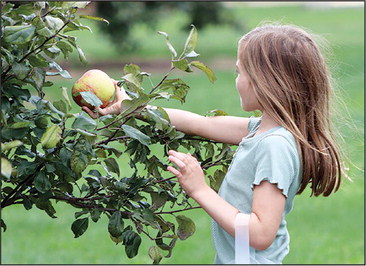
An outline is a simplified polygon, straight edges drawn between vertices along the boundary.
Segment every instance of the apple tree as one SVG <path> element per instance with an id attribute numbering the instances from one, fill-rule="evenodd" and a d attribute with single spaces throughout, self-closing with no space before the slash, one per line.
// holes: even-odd
<path id="1" fill-rule="evenodd" d="M 105 227 L 113 242 L 124 247 L 127 258 L 137 256 L 142 239 L 141 235 L 146 235 L 151 244 L 149 255 L 154 263 L 159 263 L 164 256 L 169 257 L 177 240 L 185 240 L 195 232 L 195 223 L 188 217 L 190 209 L 199 208 L 183 191 L 175 179 L 166 170 L 168 162 L 167 150 L 172 149 L 190 152 L 200 161 L 212 188 L 218 189 L 231 161 L 233 152 L 230 146 L 194 136 L 190 136 L 178 131 L 170 124 L 168 116 L 162 107 L 153 107 L 156 100 L 176 100 L 183 103 L 190 88 L 181 78 L 169 78 L 173 70 L 178 73 L 191 72 L 195 69 L 202 70 L 211 82 L 215 81 L 215 75 L 206 65 L 197 60 L 198 55 L 195 50 L 197 39 L 197 30 L 193 25 L 180 54 L 172 45 L 167 33 L 159 32 L 172 56 L 171 67 L 156 85 L 151 82 L 150 74 L 142 71 L 139 66 L 132 64 L 124 65 L 119 82 L 132 99 L 124 101 L 120 114 L 103 116 L 94 120 L 79 109 L 73 114 L 69 97 L 71 88 L 56 88 L 52 81 L 53 75 L 71 79 L 71 75 L 56 62 L 60 56 L 67 58 L 75 49 L 81 62 L 86 62 L 85 56 L 77 41 L 69 32 L 91 29 L 81 23 L 82 19 L 91 19 L 109 23 L 101 18 L 78 14 L 78 9 L 87 7 L 88 2 L 27 2 L 16 6 L 9 2 L 2 2 L 1 29 L 2 48 L 1 53 L 1 209 L 20 204 L 28 211 L 37 208 L 44 211 L 52 218 L 57 218 L 54 204 L 62 202 L 75 208 L 75 216 L 70 228 L 76 238 L 82 236 L 91 222 L 97 223 L 103 214 L 109 218 Z M 100 105 L 100 100 L 92 93 L 84 93 L 83 98 L 93 106 Z M 46 100 L 45 96 L 50 89 L 59 91 L 60 97 L 53 101 Z M 224 111 L 214 110 L 206 115 L 225 115 Z M 1 226 L 4 232 L 7 228 L 6 217 L 2 217 Z"/>

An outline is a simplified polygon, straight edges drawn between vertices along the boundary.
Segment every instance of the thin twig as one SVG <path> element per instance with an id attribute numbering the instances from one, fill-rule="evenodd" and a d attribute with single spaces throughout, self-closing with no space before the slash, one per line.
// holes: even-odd
<path id="1" fill-rule="evenodd" d="M 173 66 L 158 84 L 154 87 L 152 89 L 149 94 L 151 94 L 165 81 L 169 75 L 175 68 L 174 66 Z"/>
<path id="2" fill-rule="evenodd" d="M 176 178 L 176 176 L 174 176 L 172 177 L 160 180 L 155 181 L 155 183 L 160 183 L 171 180 L 172 179 Z"/>
<path id="3" fill-rule="evenodd" d="M 187 209 L 182 209 L 178 210 L 170 211 L 155 212 L 154 214 L 160 215 L 161 214 L 171 214 L 180 212 L 190 210 L 202 208 L 201 206 L 193 206 L 195 207 L 185 208 Z"/>

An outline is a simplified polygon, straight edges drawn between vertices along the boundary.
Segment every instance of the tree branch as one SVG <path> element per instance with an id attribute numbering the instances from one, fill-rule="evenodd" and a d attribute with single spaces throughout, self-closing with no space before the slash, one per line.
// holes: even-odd
<path id="1" fill-rule="evenodd" d="M 158 84 L 154 87 L 153 86 L 152 90 L 148 93 L 151 94 L 165 81 L 169 75 L 176 67 L 173 66 Z"/>
<path id="2" fill-rule="evenodd" d="M 180 212 L 189 210 L 203 208 L 200 206 L 195 206 L 193 207 L 192 207 L 184 209 L 177 210 L 171 211 L 167 211 L 155 212 L 154 214 L 160 215 L 161 214 L 171 214 Z"/>
<path id="3" fill-rule="evenodd" d="M 176 176 L 174 176 L 164 179 L 155 181 L 155 183 L 160 183 L 171 180 L 172 179 L 176 178 Z"/>
<path id="4" fill-rule="evenodd" d="M 70 197 L 64 196 L 66 197 L 58 196 L 52 196 L 51 199 L 54 199 L 66 202 L 71 204 L 76 205 L 81 208 L 94 209 L 96 209 L 109 212 L 113 212 L 118 211 L 129 217 L 134 213 L 130 212 L 121 211 L 117 209 L 110 208 L 106 208 L 93 204 L 89 204 L 81 202 L 79 201 L 86 201 L 102 199 L 106 197 L 112 197 L 107 195 L 105 196 L 90 198 L 80 198 Z"/>
<path id="5" fill-rule="evenodd" d="M 21 189 L 21 187 L 33 178 L 35 177 L 35 174 L 29 176 L 22 181 L 1 201 L 1 208 L 3 208 L 11 205 L 15 202 L 14 201 L 18 199 L 17 197 L 12 197 L 17 193 L 22 191 L 26 188 Z M 43 166 L 44 165 L 39 165 L 36 170 L 35 173 L 38 173 L 40 171 Z"/>

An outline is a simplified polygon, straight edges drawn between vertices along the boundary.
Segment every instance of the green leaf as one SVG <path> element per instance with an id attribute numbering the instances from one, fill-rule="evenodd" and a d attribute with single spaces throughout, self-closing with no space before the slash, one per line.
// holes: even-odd
<path id="1" fill-rule="evenodd" d="M 37 175 L 34 180 L 34 183 L 35 187 L 39 192 L 44 193 L 50 190 L 51 186 L 52 186 L 44 171 L 40 171 Z"/>
<path id="2" fill-rule="evenodd" d="M 100 218 L 102 212 L 98 209 L 94 209 L 89 213 L 91 214 L 91 218 L 93 222 L 97 222 Z"/>
<path id="3" fill-rule="evenodd" d="M 67 103 L 70 108 L 72 107 L 72 105 L 68 95 L 68 88 L 66 87 L 61 87 L 62 91 L 62 94 Z"/>
<path id="4" fill-rule="evenodd" d="M 149 146 L 149 145 L 151 141 L 150 137 L 146 135 L 137 129 L 133 127 L 127 125 L 123 125 L 122 128 L 126 134 L 128 136 L 132 138 L 137 140 L 144 145 Z"/>
<path id="5" fill-rule="evenodd" d="M 55 108 L 64 113 L 67 113 L 67 107 L 66 103 L 62 100 L 57 100 L 59 101 L 54 101 L 53 104 L 55 107 Z"/>
<path id="6" fill-rule="evenodd" d="M 153 260 L 153 264 L 160 264 L 158 263 L 162 260 L 163 256 L 160 251 L 160 248 L 156 246 L 151 246 L 149 249 L 148 254 L 149 252 L 149 257 Z"/>
<path id="7" fill-rule="evenodd" d="M 10 127 L 15 129 L 22 128 L 27 128 L 29 127 L 34 123 L 26 121 L 21 121 L 23 122 L 16 122 L 10 125 Z"/>
<path id="8" fill-rule="evenodd" d="M 23 26 L 6 26 L 4 29 L 4 41 L 8 43 L 15 44 L 23 44 L 28 42 L 33 38 L 35 31 L 36 27 L 32 25 L 27 25 Z"/>
<path id="9" fill-rule="evenodd" d="M 41 139 L 41 143 L 44 148 L 49 149 L 55 147 L 61 139 L 62 130 L 58 125 L 54 124 L 53 125 L 49 127 L 43 135 Z"/>
<path id="10" fill-rule="evenodd" d="M 72 223 L 71 229 L 74 234 L 74 237 L 77 238 L 83 234 L 84 234 L 88 227 L 88 217 L 85 218 L 77 219 Z"/>
<path id="11" fill-rule="evenodd" d="M 31 175 L 35 173 L 38 166 L 38 164 L 34 162 L 30 162 L 26 161 L 28 162 L 22 162 L 17 168 L 17 172 L 18 176 L 25 175 Z"/>
<path id="12" fill-rule="evenodd" d="M 85 92 L 80 92 L 80 94 L 84 100 L 88 103 L 93 106 L 99 106 L 103 104 L 102 102 L 93 92 L 89 91 L 83 91 Z M 77 96 L 77 95 L 78 94 L 74 95 Z"/>
<path id="13" fill-rule="evenodd" d="M 185 58 L 194 58 L 199 56 L 199 54 L 194 51 L 193 51 L 185 56 L 187 57 Z"/>
<path id="14" fill-rule="evenodd" d="M 141 237 L 135 232 L 131 230 L 126 230 L 122 233 L 123 245 L 125 245 L 125 251 L 128 257 L 128 258 L 132 258 L 136 256 L 138 253 L 139 247 L 141 243 Z"/>
<path id="15" fill-rule="evenodd" d="M 160 130 L 162 130 L 166 129 L 170 127 L 169 117 L 165 116 L 167 115 L 164 109 L 159 107 L 157 109 L 147 108 L 146 109 L 148 118 L 152 119 L 155 123 L 155 127 Z"/>
<path id="16" fill-rule="evenodd" d="M 141 72 L 141 70 L 139 66 L 135 64 L 126 64 L 123 69 L 123 71 L 125 75 L 129 74 L 133 74 L 133 76 L 136 76 L 140 74 Z"/>
<path id="17" fill-rule="evenodd" d="M 58 73 L 58 74 L 62 76 L 64 78 L 68 79 L 72 79 L 72 77 L 68 71 L 67 70 L 63 70 Z"/>
<path id="18" fill-rule="evenodd" d="M 186 84 L 180 79 L 166 79 L 161 85 L 159 88 L 160 89 L 166 91 L 164 90 L 168 90 L 172 91 L 173 95 L 172 94 L 168 94 L 168 97 L 171 97 L 176 99 L 182 102 L 183 103 L 188 92 L 189 88 L 190 87 Z"/>
<path id="19" fill-rule="evenodd" d="M 12 167 L 11 162 L 4 158 L 1 158 L 1 175 L 9 179 L 10 179 L 12 171 Z"/>
<path id="20" fill-rule="evenodd" d="M 60 18 L 47 15 L 45 18 L 45 22 L 47 23 L 48 27 L 56 31 L 57 31 L 63 27 L 64 23 Z"/>
<path id="21" fill-rule="evenodd" d="M 151 208 L 151 209 L 156 210 L 163 206 L 166 202 L 168 198 L 168 195 L 166 193 L 162 192 L 161 193 L 155 192 L 150 192 L 152 205 Z"/>
<path id="22" fill-rule="evenodd" d="M 89 211 L 87 211 L 83 210 L 85 211 L 80 211 L 75 213 L 75 219 L 76 219 L 86 214 L 89 214 Z"/>
<path id="23" fill-rule="evenodd" d="M 71 53 L 73 50 L 72 46 L 67 42 L 62 40 L 60 41 L 58 41 L 56 45 L 59 49 L 60 48 L 64 55 L 65 59 L 66 59 L 70 52 Z"/>
<path id="24" fill-rule="evenodd" d="M 201 62 L 197 61 L 193 61 L 189 64 L 203 71 L 207 76 L 211 83 L 214 83 L 217 79 L 213 71 L 208 67 Z"/>
<path id="25" fill-rule="evenodd" d="M 195 231 L 195 225 L 193 221 L 189 218 L 183 215 L 179 215 L 175 217 L 178 223 L 178 227 L 177 234 L 179 238 L 179 239 L 184 240 L 191 236 Z"/>
<path id="26" fill-rule="evenodd" d="M 192 28 L 188 37 L 186 41 L 182 55 L 181 54 L 180 58 L 184 58 L 192 52 L 193 52 L 195 48 L 197 43 L 198 35 L 197 31 L 194 25 L 190 25 L 192 26 Z"/>
<path id="27" fill-rule="evenodd" d="M 41 54 L 35 55 L 37 54 L 31 54 L 28 58 L 29 63 L 33 66 L 36 67 L 41 67 L 43 68 L 48 67 L 49 64 L 48 63 L 43 57 Z"/>
<path id="28" fill-rule="evenodd" d="M 143 94 L 138 97 L 139 98 L 129 99 L 123 100 L 121 106 L 120 115 L 124 115 L 128 113 L 132 113 L 137 111 L 145 107 L 146 105 L 150 100 L 150 98 L 145 94 Z"/>
<path id="29" fill-rule="evenodd" d="M 55 107 L 51 102 L 47 101 L 46 100 L 46 105 L 52 112 L 56 113 L 62 117 L 66 116 L 64 115 L 66 114 L 60 111 L 56 108 Z"/>
<path id="30" fill-rule="evenodd" d="M 42 28 L 41 28 L 37 30 L 37 34 L 38 34 L 47 38 L 51 37 L 54 34 L 48 29 L 50 28 L 44 27 Z"/>
<path id="31" fill-rule="evenodd" d="M 97 125 L 96 121 L 91 118 L 83 113 L 81 113 L 77 115 L 75 120 L 72 125 L 72 128 L 76 129 L 80 129 L 88 131 L 94 130 Z"/>
<path id="32" fill-rule="evenodd" d="M 182 59 L 178 60 L 173 60 L 172 63 L 173 61 L 173 66 L 174 66 L 179 69 L 186 72 L 193 72 L 189 65 L 187 60 L 185 59 Z"/>
<path id="33" fill-rule="evenodd" d="M 1 145 L 1 151 L 4 152 L 13 148 L 19 147 L 19 146 L 23 145 L 23 142 L 19 140 L 15 140 L 4 144 L 2 142 Z"/>
<path id="34" fill-rule="evenodd" d="M 115 211 L 112 215 L 109 220 L 108 227 L 108 232 L 114 237 L 118 237 L 122 235 L 123 230 L 124 226 L 124 222 L 122 218 L 122 215 L 120 211 Z"/>
<path id="35" fill-rule="evenodd" d="M 26 210 L 30 210 L 32 208 L 33 204 L 32 202 L 28 197 L 24 196 L 23 199 L 23 205 Z"/>
<path id="36" fill-rule="evenodd" d="M 39 68 L 34 68 L 31 75 L 32 81 L 31 83 L 36 89 L 41 90 L 41 89 L 43 86 L 45 79 L 45 73 L 43 69 Z"/>
<path id="37" fill-rule="evenodd" d="M 167 33 L 160 31 L 158 31 L 158 35 L 159 34 L 165 37 L 166 41 L 166 43 L 174 59 L 175 58 L 177 57 L 177 53 L 175 49 L 171 43 L 169 39 L 169 37 Z"/>
<path id="38" fill-rule="evenodd" d="M 74 149 L 70 159 L 70 164 L 71 170 L 78 174 L 82 173 L 86 168 L 88 166 L 91 159 L 91 154 L 88 154 L 88 152 L 83 150 L 81 151 L 78 149 Z"/>
<path id="39" fill-rule="evenodd" d="M 61 50 L 61 48 L 60 50 L 57 46 L 53 46 L 45 50 L 45 53 L 52 58 L 54 58 L 60 54 Z"/>
<path id="40" fill-rule="evenodd" d="M 75 131 L 86 137 L 97 137 L 97 135 L 93 133 L 77 128 L 76 127 Z"/>
<path id="41" fill-rule="evenodd" d="M 10 140 L 15 139 L 19 139 L 19 140 L 24 138 L 28 131 L 28 128 L 14 128 L 16 129 L 10 128 L 2 128 L 1 132 L 1 136 L 3 139 Z"/>
<path id="42" fill-rule="evenodd" d="M 226 173 L 224 171 L 217 169 L 219 170 L 216 170 L 213 177 L 211 176 L 208 177 L 210 181 L 210 187 L 217 192 L 218 192 L 220 188 Z"/>
<path id="43" fill-rule="evenodd" d="M 34 200 L 35 202 L 36 207 L 40 209 L 45 211 L 51 218 L 58 218 L 54 215 L 56 212 L 56 211 L 52 205 L 51 201 L 49 199 L 39 198 Z"/>
<path id="44" fill-rule="evenodd" d="M 83 18 L 91 20 L 105 22 L 109 25 L 109 21 L 103 18 L 99 17 L 92 16 L 86 15 L 80 15 L 80 18 Z"/>
<path id="45" fill-rule="evenodd" d="M 108 167 L 108 170 L 115 173 L 119 176 L 120 174 L 119 166 L 117 162 L 114 158 L 108 158 L 103 161 L 105 162 L 107 169 Z"/>
<path id="46" fill-rule="evenodd" d="M 25 63 L 18 63 L 14 62 L 12 68 L 15 75 L 18 79 L 22 80 L 27 77 L 30 71 L 29 65 L 28 67 Z"/>
<path id="47" fill-rule="evenodd" d="M 79 57 L 80 62 L 81 62 L 85 65 L 87 62 L 87 60 L 84 53 L 80 47 L 78 46 L 76 46 L 76 47 Z"/>

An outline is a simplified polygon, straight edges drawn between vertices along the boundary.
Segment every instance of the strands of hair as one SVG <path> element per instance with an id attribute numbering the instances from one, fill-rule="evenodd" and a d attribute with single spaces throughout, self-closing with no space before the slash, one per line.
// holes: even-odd
<path id="1" fill-rule="evenodd" d="M 332 91 L 331 76 L 327 65 L 318 45 L 311 34 L 299 27 L 291 25 L 266 24 L 256 28 L 243 36 L 239 43 L 238 57 L 243 68 L 249 75 L 252 87 L 264 110 L 278 123 L 283 126 L 293 134 L 296 140 L 302 164 L 301 175 L 302 179 L 298 194 L 302 193 L 309 183 L 311 186 L 311 195 L 320 196 L 318 195 L 328 196 L 339 189 L 342 174 L 346 176 L 341 158 L 341 152 L 335 137 L 331 122 L 330 105 L 332 98 Z"/>

